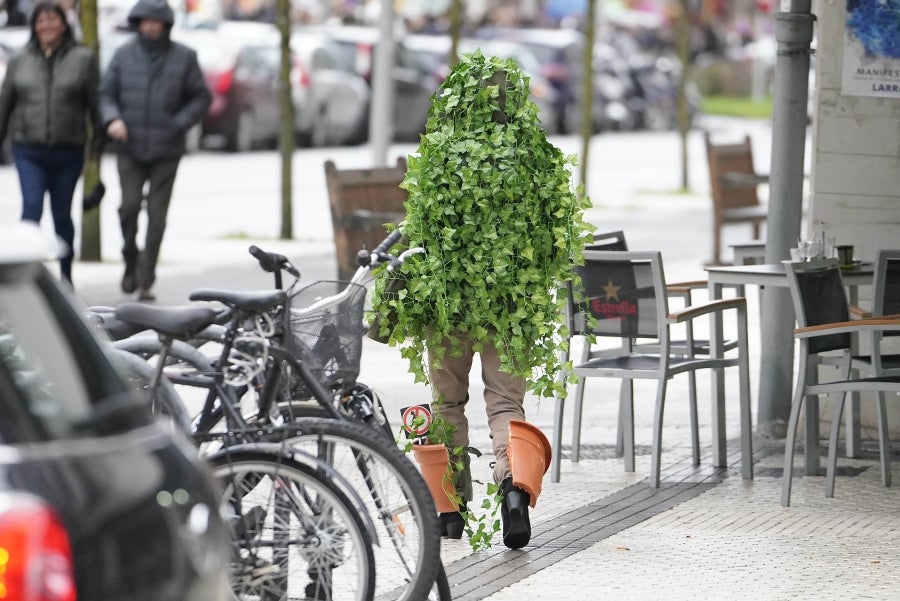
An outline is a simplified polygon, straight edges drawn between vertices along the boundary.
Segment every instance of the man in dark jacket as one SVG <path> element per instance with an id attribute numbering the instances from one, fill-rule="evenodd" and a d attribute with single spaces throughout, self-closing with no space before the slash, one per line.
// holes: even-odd
<path id="1" fill-rule="evenodd" d="M 156 265 L 166 222 L 166 216 L 180 159 L 186 151 L 185 137 L 188 130 L 202 119 L 210 104 L 211 98 L 194 51 L 169 39 L 175 14 L 165 0 L 139 0 L 128 16 L 129 24 L 138 31 L 137 37 L 116 51 L 104 76 L 100 90 L 100 114 L 109 139 L 119 142 L 118 169 L 122 194 L 122 203 L 119 210 L 123 239 L 124 274 L 121 284 L 123 292 L 130 293 L 139 289 L 139 300 L 152 300 Z M 149 184 L 147 198 L 148 227 L 143 251 L 138 250 L 136 237 L 145 184 Z"/>

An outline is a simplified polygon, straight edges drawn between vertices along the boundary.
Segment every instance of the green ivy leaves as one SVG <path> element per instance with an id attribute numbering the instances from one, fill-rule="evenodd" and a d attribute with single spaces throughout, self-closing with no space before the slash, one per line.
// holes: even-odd
<path id="1" fill-rule="evenodd" d="M 391 344 L 404 346 L 401 351 L 419 381 L 427 381 L 425 351 L 452 333 L 464 333 L 478 344 L 492 338 L 499 350 L 503 370 L 526 377 L 530 390 L 544 397 L 564 392 L 559 376 L 558 352 L 563 344 L 561 311 L 564 299 L 558 287 L 570 278 L 592 228 L 582 217 L 590 202 L 572 188 L 570 167 L 576 162 L 549 143 L 537 117 L 537 108 L 529 99 L 529 82 L 512 60 L 484 56 L 478 52 L 463 56 L 433 98 L 425 135 L 421 137 L 418 154 L 410 157 L 403 187 L 409 191 L 403 231 L 411 246 L 423 246 L 427 252 L 403 264 L 398 275 L 406 280 L 406 289 L 397 295 L 382 295 L 383 282 L 376 286 L 374 309 Z"/>

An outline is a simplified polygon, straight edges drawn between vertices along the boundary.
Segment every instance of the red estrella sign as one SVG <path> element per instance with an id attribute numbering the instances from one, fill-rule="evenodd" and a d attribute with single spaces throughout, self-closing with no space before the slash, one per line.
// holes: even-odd
<path id="1" fill-rule="evenodd" d="M 432 417 L 429 405 L 415 405 L 401 409 L 403 426 L 407 433 L 412 437 L 417 437 L 424 436 L 427 432 L 431 422 Z M 413 426 L 419 417 L 423 418 L 420 424 Z"/>
<path id="2" fill-rule="evenodd" d="M 623 317 L 637 314 L 637 305 L 633 303 L 624 300 L 617 303 L 613 303 L 608 301 L 604 302 L 600 297 L 590 299 L 591 312 L 594 316 L 599 318 L 610 319 L 618 317 Z"/>

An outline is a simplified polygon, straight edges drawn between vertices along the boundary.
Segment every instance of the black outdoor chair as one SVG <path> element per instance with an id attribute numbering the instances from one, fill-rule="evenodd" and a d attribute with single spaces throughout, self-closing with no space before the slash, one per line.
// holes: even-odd
<path id="1" fill-rule="evenodd" d="M 797 322 L 795 337 L 800 343 L 798 378 L 791 409 L 785 445 L 785 458 L 782 488 L 782 506 L 790 505 L 794 448 L 800 413 L 805 401 L 805 438 L 807 445 L 818 449 L 819 425 L 818 395 L 841 394 L 835 405 L 831 430 L 825 495 L 833 496 L 837 443 L 846 393 L 869 391 L 877 392 L 877 414 L 882 483 L 890 487 L 891 481 L 885 392 L 900 392 L 900 364 L 895 357 L 881 355 L 879 341 L 884 334 L 900 334 L 900 319 L 874 317 L 852 321 L 839 265 L 835 258 L 815 261 L 786 263 L 786 270 Z M 853 334 L 872 333 L 873 351 L 868 355 L 852 355 Z M 825 383 L 818 383 L 819 365 L 834 365 L 839 368 L 838 378 Z M 875 284 L 881 291 L 895 289 L 896 283 L 886 284 L 886 276 L 889 272 L 885 264 L 880 281 Z M 885 304 L 877 299 L 874 307 L 883 308 Z M 865 373 L 867 377 L 856 377 L 855 372 Z M 894 306 L 894 298 L 888 300 L 888 306 Z"/>
<path id="2" fill-rule="evenodd" d="M 679 373 L 690 373 L 702 369 L 721 369 L 738 366 L 741 422 L 742 474 L 752 479 L 752 456 L 747 349 L 746 303 L 744 298 L 725 299 L 697 306 L 690 306 L 670 313 L 661 255 L 657 252 L 603 251 L 587 250 L 584 254 L 586 264 L 575 269 L 581 281 L 569 288 L 567 296 L 567 324 L 571 337 L 585 337 L 583 355 L 573 368 L 578 380 L 575 397 L 575 409 L 578 416 L 584 399 L 584 380 L 590 377 L 609 377 L 623 379 L 618 412 L 624 440 L 624 459 L 626 472 L 635 470 L 633 379 L 656 379 L 657 385 L 652 446 L 651 486 L 659 487 L 663 415 L 668 380 Z M 693 356 L 673 350 L 671 331 L 675 325 L 728 310 L 736 310 L 738 326 L 737 356 L 713 358 L 707 355 Z M 564 398 L 558 398 L 556 406 L 552 474 L 558 482 Z M 601 339 L 618 341 L 614 348 L 594 348 Z M 581 424 L 576 424 L 576 434 L 573 438 L 573 455 L 577 455 L 580 439 L 577 434 Z"/>
<path id="3" fill-rule="evenodd" d="M 709 340 L 694 337 L 693 323 L 689 320 L 685 325 L 683 338 L 676 340 L 670 340 L 670 352 L 674 354 L 697 357 L 710 354 Z M 693 463 L 696 467 L 700 462 L 699 432 L 695 372 L 691 371 L 688 375 L 689 395 L 689 406 Z M 628 251 L 628 245 L 623 231 L 617 230 L 595 234 L 592 242 L 585 246 L 585 251 Z M 707 291 L 708 283 L 704 280 L 679 282 L 665 285 L 669 299 L 678 299 L 685 308 L 692 304 L 693 292 L 697 290 Z M 580 462 L 580 444 L 583 404 L 579 401 L 574 408 L 570 460 L 574 463 Z M 561 448 L 562 422 L 565 399 L 557 399 L 553 437 L 553 443 L 556 448 Z M 636 342 L 633 348 L 635 352 L 659 354 L 659 345 L 653 341 Z M 620 412 L 615 451 L 618 456 L 624 455 L 623 425 Z M 734 337 L 723 341 L 724 352 L 730 351 L 737 346 L 737 341 Z M 584 380 L 579 378 L 574 398 L 579 399 L 583 397 Z M 554 462 L 550 481 L 559 482 L 559 462 Z M 586 361 L 589 347 L 583 344 L 581 362 Z M 569 350 L 562 358 L 564 362 L 569 360 L 572 351 L 570 343 Z"/>

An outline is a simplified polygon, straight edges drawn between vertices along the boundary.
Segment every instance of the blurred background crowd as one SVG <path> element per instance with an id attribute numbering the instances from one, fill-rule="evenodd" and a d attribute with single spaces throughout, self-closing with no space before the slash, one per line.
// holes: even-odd
<path id="1" fill-rule="evenodd" d="M 587 0 L 465 0 L 458 51 L 476 50 L 515 59 L 531 79 L 532 97 L 539 107 L 542 122 L 550 134 L 579 133 L 581 124 L 579 93 L 587 76 L 593 85 L 592 131 L 677 128 L 677 87 L 684 66 L 676 52 L 676 22 L 687 10 L 690 26 L 687 97 L 691 115 L 726 97 L 766 109 L 775 57 L 771 1 L 755 0 L 597 0 L 592 73 L 585 70 Z M 278 85 L 281 39 L 275 24 L 276 0 L 178 0 L 171 3 L 178 16 L 171 37 L 195 49 L 214 99 L 202 124 L 191 135 L 191 147 L 235 151 L 275 147 L 279 130 Z M 297 142 L 302 146 L 360 144 L 368 138 L 375 49 L 380 37 L 377 25 L 380 0 L 292 0 L 291 83 Z M 398 0 L 394 6 L 397 26 L 393 70 L 393 138 L 414 141 L 424 128 L 431 96 L 448 71 L 451 51 L 450 20 L 451 0 Z M 97 0 L 97 14 L 101 69 L 128 36 L 126 16 L 135 0 Z M 0 0 L 0 82 L 9 57 L 28 41 L 27 18 L 32 0 Z M 62 0 L 76 30 L 79 24 L 79 0 Z"/>

